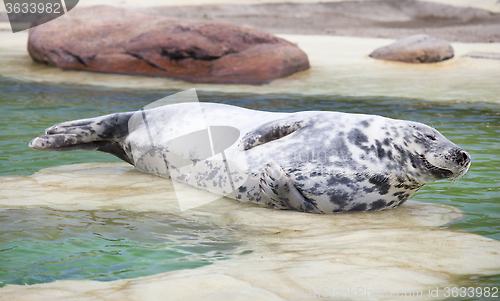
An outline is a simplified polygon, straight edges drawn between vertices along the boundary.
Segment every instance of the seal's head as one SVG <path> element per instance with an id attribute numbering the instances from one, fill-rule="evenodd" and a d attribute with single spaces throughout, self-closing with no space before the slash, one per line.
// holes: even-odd
<path id="1" fill-rule="evenodd" d="M 410 122 L 410 126 L 405 129 L 404 140 L 405 148 L 411 150 L 408 154 L 407 160 L 416 177 L 416 180 L 421 183 L 429 183 L 441 179 L 451 178 L 455 181 L 462 177 L 470 167 L 471 159 L 469 153 L 453 143 L 432 127 L 416 122 Z"/>

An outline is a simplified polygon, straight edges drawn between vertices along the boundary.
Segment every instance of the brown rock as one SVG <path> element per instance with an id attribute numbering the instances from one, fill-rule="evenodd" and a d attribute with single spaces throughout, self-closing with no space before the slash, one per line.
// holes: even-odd
<path id="1" fill-rule="evenodd" d="M 28 50 L 32 58 L 36 61 L 60 68 L 111 73 L 135 74 L 174 78 L 193 82 L 214 83 L 239 83 L 262 84 L 309 68 L 308 56 L 294 44 L 270 34 L 245 26 L 224 22 L 209 21 L 205 22 L 196 22 L 139 13 L 114 7 L 101 6 L 76 8 L 63 17 L 31 29 L 29 35 Z"/>
<path id="2" fill-rule="evenodd" d="M 428 63 L 439 62 L 454 57 L 454 51 L 450 43 L 444 40 L 435 38 L 424 34 L 418 34 L 401 39 L 392 44 L 377 49 L 368 56 L 378 59 L 411 63 Z"/>

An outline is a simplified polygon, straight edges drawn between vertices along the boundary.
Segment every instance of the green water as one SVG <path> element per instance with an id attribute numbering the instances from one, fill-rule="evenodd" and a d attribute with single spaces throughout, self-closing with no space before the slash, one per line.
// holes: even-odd
<path id="1" fill-rule="evenodd" d="M 500 105 L 484 103 L 459 103 L 422 100 L 372 97 L 357 98 L 334 95 L 321 95 L 317 96 L 233 94 L 197 92 L 201 101 L 225 103 L 255 109 L 288 112 L 307 110 L 326 110 L 374 114 L 395 118 L 419 121 L 433 126 L 451 140 L 470 152 L 472 159 L 472 165 L 467 175 L 451 187 L 449 181 L 441 181 L 425 186 L 412 198 L 419 201 L 453 205 L 467 213 L 467 218 L 453 226 L 499 240 L 500 230 Z M 55 240 L 49 239 L 41 240 L 39 249 L 36 244 L 38 235 L 48 235 L 52 228 L 28 230 L 25 241 L 8 231 L 12 237 L 0 240 L 0 273 L 11 275 L 13 270 L 23 268 L 17 276 L 0 276 L 0 281 L 15 283 L 31 283 L 51 281 L 55 279 L 91 279 L 106 280 L 134 277 L 207 264 L 216 249 L 226 255 L 227 247 L 206 250 L 202 248 L 187 255 L 161 241 L 151 234 L 153 241 L 143 240 L 140 235 L 130 236 L 132 232 L 120 231 L 106 224 L 94 235 L 72 235 L 76 228 L 63 228 Z M 28 83 L 0 77 L 0 175 L 29 175 L 43 168 L 73 163 L 94 162 L 120 162 L 115 157 L 104 153 L 76 151 L 72 152 L 41 152 L 30 149 L 27 145 L 31 139 L 43 133 L 45 128 L 62 121 L 98 116 L 115 112 L 136 110 L 158 99 L 178 91 L 155 91 L 119 90 L 102 88 Z M 91 221 L 92 212 L 80 213 L 69 213 L 66 217 L 79 223 L 81 218 L 96 227 Z M 12 219 L 15 211 L 7 211 L 0 220 L 2 226 Z M 39 260 L 33 249 L 53 255 L 45 261 Z M 99 269 L 99 264 L 116 263 L 116 267 Z M 498 283 L 497 277 L 484 278 L 485 283 Z M 160 233 L 136 223 L 146 233 Z M 68 272 L 62 262 L 75 264 Z M 170 227 L 170 220 L 157 227 Z M 45 224 L 38 220 L 33 222 L 33 226 Z M 171 261 L 160 265 L 164 257 Z M 6 264 L 4 254 L 11 254 Z M 33 214 L 24 213 L 24 220 Z M 122 257 L 112 257 L 118 252 Z M 129 263 L 128 258 L 137 258 Z M 184 244 L 176 240 L 180 247 Z M 129 267 L 120 265 L 128 263 Z"/>
<path id="2" fill-rule="evenodd" d="M 7 284 L 30 284 L 50 282 L 65 279 L 106 281 L 144 276 L 180 269 L 190 269 L 210 264 L 216 260 L 228 258 L 231 251 L 237 247 L 238 243 L 232 240 L 230 231 L 218 229 L 210 225 L 203 225 L 183 220 L 177 220 L 164 215 L 152 214 L 139 214 L 121 211 L 100 212 L 86 211 L 67 212 L 36 208 L 27 210 L 19 208 L 0 211 L 0 287 Z"/>

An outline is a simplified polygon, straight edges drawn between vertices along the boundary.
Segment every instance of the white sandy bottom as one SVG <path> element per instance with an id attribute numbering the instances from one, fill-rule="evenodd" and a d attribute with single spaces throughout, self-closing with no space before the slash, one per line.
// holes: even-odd
<path id="1" fill-rule="evenodd" d="M 421 300 L 428 299 L 429 288 L 456 286 L 453 281 L 457 275 L 496 275 L 500 270 L 500 242 L 477 235 L 442 226 L 463 218 L 462 212 L 450 206 L 409 201 L 399 208 L 382 212 L 324 215 L 272 210 L 248 203 L 244 204 L 224 198 L 195 209 L 181 212 L 176 201 L 171 181 L 139 172 L 127 165 L 121 164 L 78 164 L 46 169 L 27 177 L 2 177 L 0 184 L 0 208 L 27 207 L 46 207 L 57 210 L 128 210 L 138 212 L 150 211 L 173 214 L 181 219 L 211 223 L 222 228 L 232 229 L 243 243 L 241 250 L 244 254 L 193 270 L 182 270 L 146 277 L 108 282 L 88 281 L 58 281 L 53 283 L 25 286 L 9 285 L 0 289 L 1 300 L 75 300 L 97 298 L 104 300 L 222 300 L 263 300 L 302 299 L 314 289 L 318 295 L 333 297 L 345 291 L 342 299 L 392 299 L 386 296 L 352 295 L 356 290 L 391 291 L 395 300 L 397 292 L 422 291 Z M 186 187 L 201 196 L 202 192 Z"/>

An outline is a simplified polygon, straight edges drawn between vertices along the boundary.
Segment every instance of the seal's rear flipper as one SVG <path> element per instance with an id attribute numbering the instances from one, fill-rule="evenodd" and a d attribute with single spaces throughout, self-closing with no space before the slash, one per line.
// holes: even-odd
<path id="1" fill-rule="evenodd" d="M 52 126 L 46 130 L 46 134 L 33 139 L 29 144 L 29 147 L 40 150 L 59 151 L 82 150 L 96 150 L 106 152 L 112 154 L 125 161 L 132 164 L 132 161 L 124 150 L 122 142 L 128 134 L 128 121 L 133 113 L 119 113 L 99 117 L 65 122 Z"/>
<path id="2" fill-rule="evenodd" d="M 296 188 L 280 166 L 276 162 L 271 161 L 264 170 L 261 175 L 259 187 L 265 199 L 267 199 L 266 205 L 272 206 L 278 209 L 291 209 L 303 212 L 322 213 L 313 203 L 305 199 L 301 193 Z"/>

